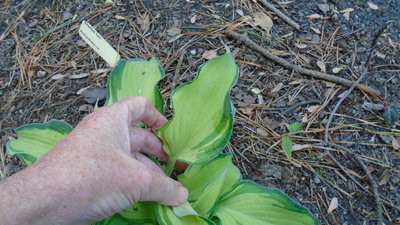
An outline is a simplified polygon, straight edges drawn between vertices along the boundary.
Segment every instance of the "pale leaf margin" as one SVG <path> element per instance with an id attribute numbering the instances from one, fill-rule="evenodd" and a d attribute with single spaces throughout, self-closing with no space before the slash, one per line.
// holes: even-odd
<path id="1" fill-rule="evenodd" d="M 299 225 L 319 225 L 318 221 L 311 213 L 308 209 L 295 202 L 279 189 L 273 189 L 262 186 L 250 180 L 243 180 L 236 185 L 232 190 L 220 198 L 216 206 L 215 211 L 213 216 L 217 217 L 219 220 L 221 225 L 236 225 L 247 224 L 249 219 L 253 219 L 254 225 L 267 225 L 271 224 L 290 225 L 294 224 Z M 234 199 L 241 195 L 252 194 L 252 192 L 246 191 L 240 193 L 241 189 L 248 188 L 253 189 L 257 199 L 248 204 L 249 203 L 235 200 L 234 204 L 244 203 L 246 205 L 240 207 L 250 210 L 248 208 L 254 207 L 249 214 L 243 212 L 233 215 L 233 211 L 234 211 L 227 201 Z M 276 201 L 275 203 L 268 205 L 264 203 L 257 206 L 256 202 L 264 199 L 272 199 Z M 270 208 L 275 207 L 275 213 L 281 215 L 273 215 L 265 216 L 272 213 L 271 209 L 264 210 L 262 207 L 268 207 Z M 249 217 L 244 221 L 236 221 L 235 218 L 244 217 Z M 260 218 L 261 214 L 264 218 Z M 239 194 L 234 193 L 239 191 Z M 251 198 L 247 198 L 248 201 Z M 288 204 L 291 207 L 287 207 Z"/>
<path id="2" fill-rule="evenodd" d="M 53 148 L 60 142 L 72 131 L 73 127 L 69 124 L 63 121 L 59 120 L 52 120 L 45 123 L 33 123 L 24 125 L 19 127 L 15 129 L 16 134 L 18 135 L 18 139 L 11 140 L 6 144 L 7 153 L 11 156 L 17 156 L 22 159 L 25 164 L 29 166 L 39 159 L 42 156 L 48 152 Z"/>

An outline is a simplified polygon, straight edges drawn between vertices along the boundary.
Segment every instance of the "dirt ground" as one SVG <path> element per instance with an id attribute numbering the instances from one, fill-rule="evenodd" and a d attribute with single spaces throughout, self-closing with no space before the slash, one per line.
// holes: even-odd
<path id="1" fill-rule="evenodd" d="M 83 42 L 78 34 L 81 19 L 88 20 L 123 57 L 149 59 L 152 55 L 160 58 L 167 75 L 160 85 L 164 98 L 168 98 L 174 86 L 193 79 L 198 67 L 214 54 L 224 54 L 224 43 L 234 52 L 240 71 L 240 78 L 231 95 L 237 111 L 233 136 L 225 151 L 233 153 L 235 161 L 245 177 L 268 187 L 278 188 L 306 207 L 324 224 L 352 225 L 357 224 L 377 224 L 378 212 L 371 181 L 360 164 L 364 164 L 376 183 L 385 224 L 400 224 L 400 122 L 390 125 L 384 122 L 383 113 L 385 106 L 400 106 L 399 80 L 400 76 L 400 5 L 398 0 L 344 1 L 303 0 L 293 1 L 270 1 L 278 10 L 302 26 L 300 31 L 283 21 L 280 16 L 262 5 L 260 0 L 213 0 L 193 1 L 129 0 L 114 1 L 114 6 L 105 6 L 104 1 L 74 0 L 70 1 L 52 0 L 2 0 L 0 4 L 0 142 L 2 149 L 0 156 L 0 180 L 23 168 L 19 160 L 5 155 L 5 143 L 16 136 L 12 129 L 27 123 L 61 119 L 75 125 L 86 115 L 93 111 L 93 103 L 76 92 L 84 88 L 91 87 L 104 88 L 111 68 L 88 46 Z M 354 81 L 362 75 L 369 53 L 373 54 L 368 65 L 369 71 L 361 82 L 379 94 L 373 95 L 355 88 L 339 107 L 330 125 L 328 141 L 340 146 L 328 145 L 324 140 L 324 127 L 331 112 L 349 87 L 296 72 L 266 58 L 254 49 L 224 33 L 226 28 L 245 35 L 263 48 L 295 65 Z M 283 152 L 280 141 L 287 130 L 286 125 L 294 122 L 302 122 L 302 130 L 292 137 L 296 148 L 290 161 Z M 328 209 L 334 197 L 338 199 L 338 207 L 328 214 Z M 383 28 L 375 47 L 371 48 L 375 34 Z"/>

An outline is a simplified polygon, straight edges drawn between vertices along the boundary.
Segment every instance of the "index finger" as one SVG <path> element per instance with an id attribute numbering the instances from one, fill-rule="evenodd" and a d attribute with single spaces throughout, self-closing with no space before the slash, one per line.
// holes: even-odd
<path id="1" fill-rule="evenodd" d="M 157 109 L 152 106 L 151 102 L 144 97 L 140 96 L 135 97 L 131 97 L 122 100 L 116 103 L 120 104 L 126 108 L 128 112 L 129 120 L 132 124 L 136 124 L 140 122 L 146 124 L 149 128 L 154 129 L 160 128 L 162 126 L 168 121 Z"/>

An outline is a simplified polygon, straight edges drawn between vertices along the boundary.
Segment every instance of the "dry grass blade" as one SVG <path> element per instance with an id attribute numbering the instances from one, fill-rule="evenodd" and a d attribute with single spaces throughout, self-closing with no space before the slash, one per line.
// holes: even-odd
<path id="1" fill-rule="evenodd" d="M 236 39 L 241 41 L 249 47 L 254 50 L 260 53 L 265 57 L 281 65 L 286 68 L 297 72 L 306 75 L 319 79 L 325 80 L 340 84 L 346 86 L 353 86 L 354 82 L 343 78 L 328 74 L 304 68 L 300 66 L 292 64 L 286 60 L 275 55 L 261 46 L 251 40 L 247 37 L 231 30 L 225 30 L 224 33 Z M 374 97 L 379 99 L 379 94 L 374 90 L 358 83 L 357 87 L 361 90 L 366 92 Z"/>

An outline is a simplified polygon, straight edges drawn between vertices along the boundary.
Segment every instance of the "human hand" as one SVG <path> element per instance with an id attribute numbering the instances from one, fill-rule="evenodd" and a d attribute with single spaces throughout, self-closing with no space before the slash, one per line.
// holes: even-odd
<path id="1" fill-rule="evenodd" d="M 25 214 L 18 215 L 21 220 L 25 218 L 24 223 L 15 222 L 15 224 L 65 224 L 84 225 L 100 220 L 126 208 L 136 202 L 143 201 L 154 201 L 161 204 L 177 206 L 185 202 L 188 194 L 186 189 L 179 183 L 164 175 L 163 171 L 142 153 L 143 152 L 167 161 L 167 156 L 163 150 L 161 142 L 148 130 L 133 125 L 142 122 L 154 130 L 165 124 L 167 120 L 143 97 L 133 97 L 118 102 L 110 106 L 101 108 L 84 118 L 78 125 L 60 144 L 30 167 L 4 181 L 4 185 L 0 187 L 19 186 L 19 194 L 22 199 Z M 11 197 L 5 194 L 5 201 Z"/>

